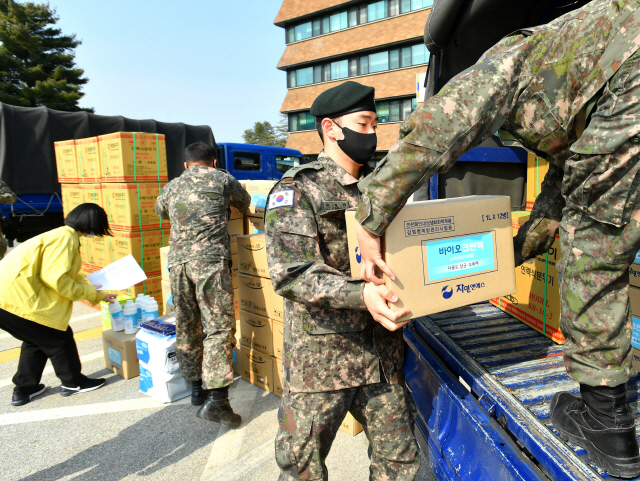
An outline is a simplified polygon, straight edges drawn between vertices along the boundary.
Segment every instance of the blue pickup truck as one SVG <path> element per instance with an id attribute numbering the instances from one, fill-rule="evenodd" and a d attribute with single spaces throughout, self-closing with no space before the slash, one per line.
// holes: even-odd
<path id="1" fill-rule="evenodd" d="M 283 174 L 292 167 L 296 167 L 305 162 L 303 155 L 297 150 L 278 147 L 233 143 L 218 143 L 218 166 L 225 169 L 237 179 L 260 180 L 276 180 L 281 178 Z"/>

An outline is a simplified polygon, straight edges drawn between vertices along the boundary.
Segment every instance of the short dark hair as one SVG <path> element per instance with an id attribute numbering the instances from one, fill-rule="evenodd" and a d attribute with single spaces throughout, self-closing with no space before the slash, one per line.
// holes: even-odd
<path id="1" fill-rule="evenodd" d="M 185 161 L 188 163 L 203 163 L 212 164 L 217 157 L 217 149 L 203 142 L 196 142 L 186 147 L 185 152 Z"/>
<path id="2" fill-rule="evenodd" d="M 111 236 L 108 217 L 103 208 L 94 203 L 83 203 L 78 206 L 68 213 L 65 219 L 65 225 L 70 227 L 78 232 L 88 234 L 93 234 L 97 236 Z"/>

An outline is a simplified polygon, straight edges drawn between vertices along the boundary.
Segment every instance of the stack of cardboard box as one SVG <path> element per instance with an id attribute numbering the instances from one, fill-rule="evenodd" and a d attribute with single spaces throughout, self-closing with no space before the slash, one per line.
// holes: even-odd
<path id="1" fill-rule="evenodd" d="M 114 237 L 98 237 L 80 243 L 85 275 L 100 269 L 130 254 L 135 258 L 147 275 L 148 280 L 116 294 L 134 296 L 143 293 L 159 299 L 162 291 L 159 248 L 169 244 L 169 223 L 158 218 L 154 211 L 155 201 L 168 178 L 165 139 L 164 135 L 132 132 L 117 132 L 111 134 L 83 139 L 56 142 L 55 147 L 59 180 L 62 184 L 63 211 L 66 217 L 68 212 L 82 203 L 91 202 L 100 205 L 107 213 Z"/>
<path id="2" fill-rule="evenodd" d="M 629 272 L 630 285 L 629 290 L 630 307 L 632 314 L 632 320 L 633 324 L 632 333 L 632 364 L 635 369 L 640 372 L 640 251 L 636 255 L 634 262 L 631 266 Z"/>

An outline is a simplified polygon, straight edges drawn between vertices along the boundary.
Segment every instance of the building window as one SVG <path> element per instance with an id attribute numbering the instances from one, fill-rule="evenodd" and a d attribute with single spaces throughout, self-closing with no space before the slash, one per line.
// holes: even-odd
<path id="1" fill-rule="evenodd" d="M 288 115 L 289 125 L 289 130 L 290 132 L 310 130 L 315 130 L 315 118 L 307 111 L 301 112 L 291 113 Z"/>
<path id="2" fill-rule="evenodd" d="M 234 170 L 251 171 L 261 171 L 261 159 L 260 154 L 256 153 L 250 153 L 234 152 Z"/>
<path id="3" fill-rule="evenodd" d="M 370 22 L 376 21 L 432 6 L 434 0 L 375 0 L 366 2 L 361 5 L 313 19 L 298 25 L 287 27 L 285 36 L 286 44 L 360 25 Z"/>
<path id="4" fill-rule="evenodd" d="M 371 54 L 359 57 L 354 57 L 329 63 L 288 71 L 287 86 L 291 88 L 352 77 L 377 73 L 402 68 L 426 64 L 429 60 L 429 52 L 423 43 L 415 45 Z"/>
<path id="5" fill-rule="evenodd" d="M 376 108 L 378 116 L 378 123 L 399 122 L 405 120 L 417 107 L 417 101 L 414 96 L 413 98 L 405 98 L 381 101 L 376 101 Z M 307 110 L 303 112 L 289 113 L 289 131 L 292 132 L 310 130 L 315 130 L 315 120 Z"/>

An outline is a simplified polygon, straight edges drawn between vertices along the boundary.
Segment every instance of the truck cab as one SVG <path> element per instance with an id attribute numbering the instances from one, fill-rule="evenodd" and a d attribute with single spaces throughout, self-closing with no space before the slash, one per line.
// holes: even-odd
<path id="1" fill-rule="evenodd" d="M 262 180 L 279 180 L 288 169 L 306 163 L 302 153 L 296 150 L 279 147 L 234 143 L 218 143 L 218 166 L 226 170 L 237 179 Z"/>

